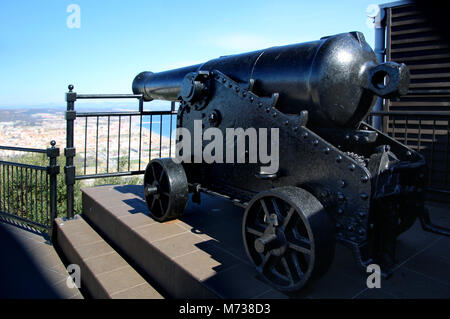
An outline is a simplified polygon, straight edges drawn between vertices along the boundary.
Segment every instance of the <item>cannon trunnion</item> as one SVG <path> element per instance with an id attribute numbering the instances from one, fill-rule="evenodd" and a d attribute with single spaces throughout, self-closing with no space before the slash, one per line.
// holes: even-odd
<path id="1" fill-rule="evenodd" d="M 418 216 L 425 221 L 424 198 L 427 165 L 420 154 L 361 121 L 371 109 L 376 95 L 393 96 L 406 93 L 409 77 L 406 66 L 393 63 L 378 64 L 372 51 L 360 33 L 346 33 L 303 44 L 280 47 L 212 60 L 204 64 L 160 73 L 142 72 L 133 81 L 133 93 L 142 93 L 148 99 L 180 100 L 176 128 L 182 128 L 193 134 L 213 128 L 225 138 L 220 143 L 222 149 L 233 148 L 233 163 L 227 161 L 226 155 L 211 162 L 197 156 L 212 142 L 204 139 L 199 145 L 191 142 L 189 160 L 155 159 L 148 164 L 144 180 L 145 195 L 151 214 L 159 221 L 180 217 L 185 207 L 189 192 L 193 192 L 193 200 L 199 201 L 201 192 L 222 196 L 245 208 L 242 227 L 244 245 L 249 257 L 262 277 L 279 290 L 288 291 L 298 290 L 327 270 L 333 259 L 335 242 L 341 242 L 352 249 L 359 264 L 364 267 L 372 263 L 378 263 L 387 276 L 395 263 L 395 241 L 399 234 L 409 229 Z M 252 152 L 264 146 L 247 132 L 250 128 L 267 129 L 271 138 L 278 137 L 278 143 L 267 146 L 273 153 L 278 149 L 279 162 L 275 171 L 269 171 L 266 163 L 251 160 Z M 243 149 L 233 137 L 230 145 L 226 136 L 229 128 L 242 129 L 246 142 Z M 235 161 L 239 154 L 244 161 Z"/>

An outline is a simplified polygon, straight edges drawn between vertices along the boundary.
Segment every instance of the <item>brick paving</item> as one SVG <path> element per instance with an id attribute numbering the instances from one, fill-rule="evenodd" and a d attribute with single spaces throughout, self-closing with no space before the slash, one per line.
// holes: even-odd
<path id="1" fill-rule="evenodd" d="M 202 203 L 198 205 L 189 200 L 185 213 L 180 220 L 154 226 L 154 222 L 149 216 L 143 196 L 142 186 L 136 185 L 125 186 L 103 186 L 89 189 L 90 194 L 112 214 L 116 214 L 118 218 L 144 237 L 153 236 L 158 248 L 164 251 L 170 248 L 169 256 L 196 275 L 197 279 L 213 287 L 235 291 L 244 278 L 238 274 L 244 271 L 233 271 L 234 275 L 225 280 L 220 279 L 230 270 L 237 270 L 229 264 L 230 259 L 239 261 L 240 266 L 246 267 L 245 276 L 257 277 L 256 272 L 247 257 L 242 242 L 242 224 L 243 209 L 234 205 L 229 201 L 220 198 L 202 194 Z M 394 274 L 388 279 L 381 279 L 381 288 L 368 289 L 366 283 L 369 274 L 357 266 L 350 249 L 337 244 L 334 261 L 329 271 L 321 278 L 298 293 L 290 295 L 291 298 L 415 298 L 450 298 L 450 238 L 423 231 L 418 220 L 411 229 L 399 236 L 397 244 L 397 264 Z M 434 223 L 450 227 L 450 205 L 429 202 L 427 205 Z M 283 294 L 270 290 L 252 298 L 285 298 Z M 178 237 L 187 236 L 191 233 L 201 240 L 190 243 L 186 240 L 177 241 Z M 107 218 L 98 216 L 98 223 L 105 224 Z M 188 251 L 185 246 L 192 248 L 194 252 Z M 176 226 L 184 227 L 184 232 L 180 230 Z"/>

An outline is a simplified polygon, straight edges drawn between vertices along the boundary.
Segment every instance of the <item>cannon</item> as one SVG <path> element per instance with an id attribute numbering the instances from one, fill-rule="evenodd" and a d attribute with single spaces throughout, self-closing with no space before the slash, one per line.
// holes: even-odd
<path id="1" fill-rule="evenodd" d="M 177 127 L 193 134 L 208 134 L 210 139 L 186 142 L 186 136 L 178 133 L 176 158 L 154 158 L 147 166 L 144 177 L 144 194 L 151 216 L 160 222 L 181 217 L 191 192 L 193 201 L 200 202 L 201 192 L 223 197 L 244 208 L 242 227 L 243 242 L 247 254 L 262 278 L 281 291 L 295 291 L 324 274 L 334 258 L 335 245 L 338 241 L 352 250 L 359 265 L 365 269 L 369 264 L 378 264 L 383 274 L 389 276 L 395 264 L 395 245 L 397 237 L 411 227 L 419 216 L 424 229 L 448 235 L 448 230 L 432 225 L 424 205 L 427 174 L 426 163 L 422 155 L 364 122 L 377 97 L 394 98 L 408 93 L 409 71 L 405 65 L 392 62 L 380 63 L 360 32 L 350 32 L 326 37 L 311 42 L 275 47 L 237 55 L 223 56 L 205 63 L 159 73 L 143 72 L 136 76 L 132 84 L 133 94 L 142 94 L 144 101 L 158 100 L 179 101 Z M 277 165 L 267 166 L 267 162 L 254 160 L 252 153 L 262 150 L 278 154 Z M 265 129 L 274 143 L 264 145 L 250 133 L 251 129 Z M 211 150 L 212 135 L 226 137 L 215 144 L 215 150 Z M 214 153 L 224 149 L 233 152 L 232 156 Z M 207 148 L 212 159 L 201 158 Z M 235 135 L 230 138 L 226 132 L 234 128 Z"/>

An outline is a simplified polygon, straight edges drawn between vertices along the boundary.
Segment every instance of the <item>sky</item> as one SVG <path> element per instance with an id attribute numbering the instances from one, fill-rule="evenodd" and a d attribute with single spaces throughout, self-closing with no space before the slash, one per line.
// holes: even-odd
<path id="1" fill-rule="evenodd" d="M 373 47 L 374 33 L 367 23 L 366 9 L 369 5 L 390 2 L 375 0 L 322 0 L 228 1 L 122 0 L 68 0 L 16 0 L 0 2 L 0 108 L 19 108 L 38 105 L 49 106 L 64 105 L 64 96 L 68 84 L 73 84 L 77 93 L 131 93 L 131 83 L 136 74 L 144 70 L 156 72 L 199 63 L 224 55 L 241 53 L 272 46 L 316 40 L 323 36 L 352 31 L 363 31 L 368 43 Z M 76 27 L 75 11 L 68 10 L 73 3 L 79 7 L 79 28 Z"/>

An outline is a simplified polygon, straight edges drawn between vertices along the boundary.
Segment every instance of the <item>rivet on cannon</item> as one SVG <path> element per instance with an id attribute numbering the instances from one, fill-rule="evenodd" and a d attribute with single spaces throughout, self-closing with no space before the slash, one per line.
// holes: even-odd
<path id="1" fill-rule="evenodd" d="M 411 151 L 408 150 L 406 153 L 406 157 L 407 155 L 408 157 L 412 155 Z"/>
<path id="2" fill-rule="evenodd" d="M 323 150 L 325 154 L 329 154 L 330 150 L 330 148 L 329 147 L 325 147 L 327 148 L 323 148 L 325 149 Z"/>
<path id="3" fill-rule="evenodd" d="M 276 117 L 277 115 L 277 113 L 275 111 L 272 115 L 272 117 Z"/>
<path id="4" fill-rule="evenodd" d="M 350 171 L 352 171 L 357 167 L 352 163 L 351 164 L 350 163 L 348 167 Z"/>
<path id="5" fill-rule="evenodd" d="M 344 188 L 346 186 L 346 182 L 344 180 L 340 180 L 339 184 L 341 188 Z"/>
<path id="6" fill-rule="evenodd" d="M 293 129 L 294 131 L 298 131 L 298 126 L 294 126 Z"/>
<path id="7" fill-rule="evenodd" d="M 362 177 L 361 175 L 361 181 L 362 183 L 366 183 L 369 179 L 367 175 L 363 175 Z"/>
<path id="8" fill-rule="evenodd" d="M 365 200 L 368 199 L 369 196 L 365 193 L 364 192 L 360 194 L 361 199 Z"/>
<path id="9" fill-rule="evenodd" d="M 285 125 L 287 126 L 289 123 L 289 121 L 285 121 L 284 124 Z"/>
<path id="10" fill-rule="evenodd" d="M 359 229 L 358 232 L 360 235 L 364 235 L 365 233 L 366 232 L 362 229 Z"/>
<path id="11" fill-rule="evenodd" d="M 316 138 L 315 140 L 312 141 L 314 142 L 312 142 L 314 146 L 317 146 L 319 142 Z"/>
<path id="12" fill-rule="evenodd" d="M 305 137 L 305 139 L 309 136 L 308 132 L 304 132 L 302 135 L 304 139 Z"/>
<path id="13" fill-rule="evenodd" d="M 254 98 L 252 96 L 249 98 L 250 102 L 253 102 L 254 100 Z"/>
<path id="14" fill-rule="evenodd" d="M 336 158 L 336 162 L 339 163 L 342 161 L 342 156 L 341 155 L 337 155 Z"/>
<path id="15" fill-rule="evenodd" d="M 345 199 L 345 198 L 344 194 L 343 194 L 339 192 L 337 195 L 337 197 L 339 201 L 344 201 Z"/>
<path id="16" fill-rule="evenodd" d="M 345 211 L 341 208 L 339 208 L 337 212 L 338 212 L 339 215 L 342 215 L 344 212 Z"/>
<path id="17" fill-rule="evenodd" d="M 262 107 L 263 106 L 262 102 L 259 102 L 258 105 L 258 107 Z"/>

